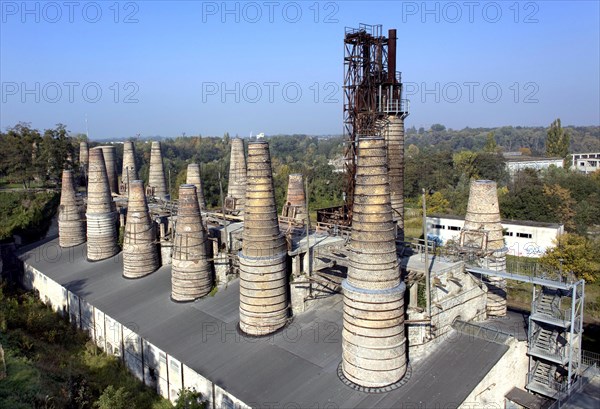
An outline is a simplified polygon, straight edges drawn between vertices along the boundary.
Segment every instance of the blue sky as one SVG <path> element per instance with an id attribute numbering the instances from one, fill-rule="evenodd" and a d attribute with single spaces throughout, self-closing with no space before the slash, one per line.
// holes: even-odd
<path id="1" fill-rule="evenodd" d="M 173 2 L 151 1 L 127 2 L 35 2 L 1 1 L 0 74 L 2 89 L 0 128 L 4 129 L 22 120 L 41 130 L 63 122 L 73 132 L 85 132 L 87 125 L 91 139 L 134 136 L 222 135 L 225 131 L 233 135 L 292 133 L 337 134 L 342 132 L 343 35 L 345 27 L 358 27 L 359 23 L 382 24 L 385 34 L 390 27 L 398 29 L 398 70 L 402 72 L 411 111 L 406 126 L 427 127 L 436 122 L 452 128 L 511 125 L 546 126 L 558 116 L 565 125 L 600 125 L 600 9 L 598 1 L 484 2 L 369 2 L 357 1 Z"/>

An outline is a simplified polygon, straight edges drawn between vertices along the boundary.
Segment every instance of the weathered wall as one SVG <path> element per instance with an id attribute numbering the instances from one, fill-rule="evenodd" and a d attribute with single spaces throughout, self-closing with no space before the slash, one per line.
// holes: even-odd
<path id="1" fill-rule="evenodd" d="M 486 289 L 479 287 L 478 283 L 470 274 L 463 272 L 463 264 L 458 264 L 453 268 L 438 274 L 432 273 L 431 293 L 432 292 L 431 304 L 433 329 L 429 338 L 429 329 L 427 323 L 410 323 L 407 327 L 407 333 L 409 345 L 409 358 L 416 361 L 429 353 L 435 346 L 443 341 L 451 329 L 452 323 L 457 319 L 468 321 L 485 319 L 486 301 Z M 408 320 L 425 320 L 426 312 L 409 311 Z M 438 278 L 440 286 L 435 284 L 434 278 Z"/>
<path id="2" fill-rule="evenodd" d="M 68 313 L 70 321 L 79 328 L 85 330 L 100 348 L 120 358 L 133 375 L 150 387 L 154 388 L 161 396 L 175 402 L 182 387 L 195 387 L 210 403 L 208 407 L 212 409 L 221 408 L 249 409 L 249 406 L 191 369 L 182 362 L 136 334 L 138 330 L 133 323 L 122 324 L 43 274 L 25 262 L 24 267 L 25 271 L 21 285 L 26 289 L 38 291 L 42 300 L 58 312 Z"/>
<path id="3" fill-rule="evenodd" d="M 525 358 L 527 353 L 527 341 L 518 341 L 512 337 L 509 345 L 509 349 L 504 355 L 472 391 L 462 404 L 463 407 L 474 407 L 497 408 L 499 409 L 504 408 L 504 396 L 514 387 L 524 389 L 526 384 L 528 368 L 528 359 Z"/>

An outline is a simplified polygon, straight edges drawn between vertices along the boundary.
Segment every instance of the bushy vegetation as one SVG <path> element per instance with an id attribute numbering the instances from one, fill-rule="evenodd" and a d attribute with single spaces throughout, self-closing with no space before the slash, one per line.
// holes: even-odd
<path id="1" fill-rule="evenodd" d="M 31 182 L 35 180 L 43 183 L 50 182 L 55 185 L 60 181 L 62 169 L 73 169 L 76 147 L 78 150 L 78 141 L 69 136 L 65 125 L 59 124 L 53 129 L 47 129 L 42 133 L 36 129 L 32 129 L 28 123 L 20 123 L 8 129 L 6 133 L 0 133 L 0 174 L 10 183 L 20 183 L 26 189 L 31 187 Z"/>
<path id="2" fill-rule="evenodd" d="M 34 294 L 0 284 L 0 343 L 4 349 L 8 376 L 0 382 L 0 407 L 14 409 L 49 408 L 88 409 L 162 409 L 173 408 L 170 402 L 161 398 L 152 390 L 133 377 L 117 358 L 103 354 L 83 331 L 76 329 L 66 320 L 41 303 Z M 201 396 L 188 393 L 183 400 L 203 403 Z"/>
<path id="3" fill-rule="evenodd" d="M 433 146 L 443 150 L 452 152 L 463 150 L 481 151 L 486 147 L 487 137 L 492 132 L 497 146 L 505 152 L 522 150 L 525 154 L 531 154 L 535 156 L 543 156 L 548 152 L 556 155 L 555 148 L 547 149 L 548 132 L 551 128 L 537 127 L 506 126 L 493 128 L 473 128 L 467 127 L 461 130 L 449 129 L 440 124 L 435 124 L 429 129 L 410 127 L 406 128 L 406 145 L 409 149 L 411 144 L 420 149 Z M 569 135 L 568 146 L 568 151 L 572 153 L 599 152 L 600 126 L 565 126 L 561 128 Z M 556 141 L 551 137 L 551 146 Z M 558 141 L 565 141 L 559 137 Z"/>
<path id="4" fill-rule="evenodd" d="M 8 191 L 4 192 L 0 192 L 0 213 L 2 216 L 0 219 L 0 240 L 12 237 L 13 234 L 18 234 L 25 237 L 28 240 L 34 240 L 39 239 L 47 229 L 52 218 L 57 211 L 59 200 L 59 195 L 54 192 L 15 192 Z"/>

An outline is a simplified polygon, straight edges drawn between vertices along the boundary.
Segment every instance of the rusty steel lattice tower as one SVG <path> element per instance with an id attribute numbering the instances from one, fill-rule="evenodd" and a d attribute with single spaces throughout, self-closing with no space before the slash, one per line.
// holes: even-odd
<path id="1" fill-rule="evenodd" d="M 344 86 L 344 131 L 346 146 L 345 154 L 346 170 L 346 207 L 348 214 L 345 223 L 351 223 L 354 192 L 356 181 L 357 145 L 359 137 L 386 136 L 386 145 L 390 162 L 390 186 L 393 200 L 394 220 L 403 219 L 403 203 L 395 198 L 403 193 L 403 163 L 397 157 L 403 157 L 404 144 L 403 139 L 404 119 L 408 114 L 408 101 L 402 99 L 402 90 L 401 73 L 396 71 L 396 61 L 397 39 L 395 29 L 389 29 L 388 37 L 382 36 L 382 26 L 361 24 L 358 28 L 346 28 L 344 43 L 344 65 L 345 69 Z M 397 138 L 388 137 L 393 135 Z"/>

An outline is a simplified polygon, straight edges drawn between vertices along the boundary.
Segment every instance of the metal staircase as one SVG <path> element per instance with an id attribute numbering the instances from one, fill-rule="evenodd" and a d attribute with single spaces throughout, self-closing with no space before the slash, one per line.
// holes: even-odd
<path id="1" fill-rule="evenodd" d="M 534 324 L 537 328 L 532 331 L 532 338 L 530 339 L 529 354 L 564 366 L 567 363 L 568 359 L 565 346 L 566 342 L 563 332 L 553 328 L 544 327 Z"/>
<path id="2" fill-rule="evenodd" d="M 561 399 L 569 393 L 572 383 L 577 379 L 581 357 L 581 346 L 583 315 L 584 281 L 580 280 L 564 288 L 553 288 L 549 286 L 542 286 L 536 295 L 536 285 L 532 286 L 534 293 L 529 321 L 529 343 L 528 352 L 530 359 L 530 371 L 528 377 L 527 389 L 532 392 L 556 399 Z"/>
<path id="3" fill-rule="evenodd" d="M 533 377 L 533 381 L 539 383 L 547 388 L 551 388 L 551 384 L 553 380 L 554 374 L 556 372 L 556 368 L 552 365 L 541 362 L 537 362 L 534 370 Z"/>
<path id="4" fill-rule="evenodd" d="M 555 399 L 562 399 L 570 393 L 573 385 L 580 375 L 580 367 L 582 356 L 581 347 L 583 328 L 583 314 L 585 281 L 576 279 L 572 273 L 558 269 L 554 271 L 547 268 L 537 269 L 526 274 L 520 274 L 476 266 L 471 260 L 465 260 L 467 272 L 481 276 L 499 277 L 532 284 L 533 292 L 528 334 L 528 353 L 530 361 L 529 365 L 528 382 L 526 387 L 529 391 Z"/>

